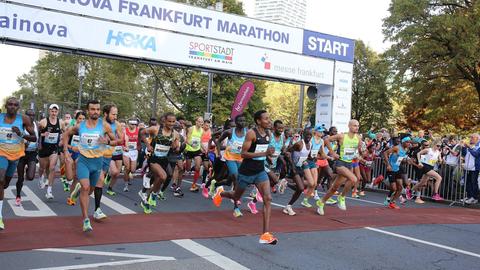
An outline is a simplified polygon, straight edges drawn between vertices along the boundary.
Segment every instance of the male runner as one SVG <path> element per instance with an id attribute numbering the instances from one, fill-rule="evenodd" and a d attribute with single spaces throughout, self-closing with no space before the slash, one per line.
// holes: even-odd
<path id="1" fill-rule="evenodd" d="M 324 205 L 329 198 L 334 194 L 343 183 L 346 183 L 341 193 L 338 197 L 338 201 L 337 206 L 342 210 L 346 210 L 345 198 L 346 194 L 358 180 L 352 171 L 352 162 L 357 152 L 360 153 L 361 149 L 360 139 L 358 135 L 359 123 L 357 120 L 351 119 L 348 124 L 349 132 L 344 134 L 337 134 L 325 139 L 325 144 L 329 150 L 331 156 L 337 159 L 335 162 L 337 176 L 329 190 L 321 199 L 317 201 L 317 213 L 320 215 L 324 215 Z M 340 155 L 334 152 L 330 143 L 337 140 L 340 150 Z"/>
<path id="2" fill-rule="evenodd" d="M 395 200 L 399 198 L 403 189 L 403 176 L 406 172 L 402 169 L 405 167 L 400 165 L 407 163 L 407 153 L 411 141 L 410 137 L 406 137 L 401 140 L 401 145 L 395 146 L 386 150 L 383 154 L 384 161 L 387 166 L 387 175 L 389 178 L 390 187 L 390 191 L 388 195 L 385 200 L 385 206 L 387 206 L 391 209 L 399 209 L 399 206 L 396 205 Z"/>
<path id="3" fill-rule="evenodd" d="M 37 139 L 30 117 L 24 115 L 18 114 L 20 103 L 14 96 L 7 99 L 5 107 L 7 113 L 0 113 L 0 230 L 4 230 L 5 228 L 2 215 L 4 194 L 4 188 L 8 187 L 7 183 L 9 183 L 17 167 L 18 160 L 25 155 L 24 151 L 25 147 L 24 139 L 31 142 L 35 142 Z M 29 133 L 24 135 L 21 131 L 25 129 Z"/>
<path id="4" fill-rule="evenodd" d="M 139 134 L 138 121 L 135 119 L 130 119 L 125 129 L 124 136 L 125 146 L 124 144 L 123 161 L 125 170 L 124 173 L 124 178 L 125 186 L 123 192 L 129 192 L 128 185 L 131 185 L 130 181 L 132 177 L 131 175 L 136 171 L 137 166 L 138 150 Z"/>
<path id="5" fill-rule="evenodd" d="M 270 244 L 275 245 L 278 241 L 270 232 L 271 200 L 270 186 L 268 176 L 265 171 L 264 165 L 267 156 L 273 155 L 275 151 L 273 147 L 269 147 L 271 133 L 267 130 L 271 128 L 271 122 L 268 113 L 264 110 L 259 110 L 254 115 L 254 120 L 256 124 L 255 128 L 251 129 L 247 132 L 245 140 L 242 146 L 241 155 L 243 160 L 238 172 L 238 182 L 233 191 L 227 192 L 223 191 L 223 187 L 218 187 L 215 195 L 213 199 L 214 204 L 219 207 L 224 196 L 235 201 L 239 200 L 243 194 L 247 186 L 252 184 L 256 186 L 262 196 L 264 205 L 263 214 L 263 233 L 259 239 L 259 243 L 264 244 Z"/>
<path id="6" fill-rule="evenodd" d="M 201 149 L 201 138 L 203 134 L 203 129 L 202 127 L 204 122 L 202 117 L 196 117 L 195 125 L 187 129 L 186 136 L 187 140 L 186 141 L 185 155 L 186 161 L 186 168 L 188 172 L 191 167 L 192 160 L 194 161 L 195 169 L 192 185 L 190 189 L 191 192 L 198 192 L 199 188 L 196 184 L 200 175 L 200 169 L 202 161 L 201 154 L 202 154 Z"/>
<path id="7" fill-rule="evenodd" d="M 70 155 L 68 148 L 68 139 L 71 135 L 78 134 L 80 137 L 79 150 L 80 154 L 77 166 L 77 176 L 81 185 L 80 202 L 83 220 L 83 231 L 85 232 L 93 230 L 88 216 L 89 196 L 94 190 L 99 179 L 102 168 L 103 160 L 103 155 L 106 145 L 115 144 L 115 137 L 109 124 L 100 117 L 101 110 L 99 101 L 92 100 L 87 103 L 87 110 L 88 116 L 87 120 L 69 129 L 63 138 L 64 152 L 66 156 Z M 98 213 L 94 217 L 96 218 L 105 216 Z M 100 207 L 96 211 L 101 212 Z"/>
<path id="8" fill-rule="evenodd" d="M 58 160 L 58 156 L 60 137 L 64 125 L 63 120 L 58 118 L 59 105 L 55 104 L 51 104 L 49 107 L 49 117 L 41 120 L 39 124 L 40 134 L 41 137 L 40 142 L 39 153 L 40 165 L 39 169 L 40 181 L 40 188 L 44 189 L 47 185 L 47 191 L 45 197 L 48 199 L 53 199 L 52 188 L 55 176 L 55 168 Z M 45 183 L 44 178 L 44 173 L 46 173 L 48 177 L 48 183 Z"/>

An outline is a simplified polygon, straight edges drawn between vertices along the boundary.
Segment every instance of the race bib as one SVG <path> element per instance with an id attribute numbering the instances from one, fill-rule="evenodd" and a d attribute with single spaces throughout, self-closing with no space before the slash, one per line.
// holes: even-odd
<path id="1" fill-rule="evenodd" d="M 318 155 L 319 149 L 312 149 L 310 153 L 310 154 L 312 158 L 316 158 Z"/>
<path id="2" fill-rule="evenodd" d="M 156 144 L 154 150 L 154 155 L 158 157 L 166 157 L 168 153 L 169 152 L 171 147 L 169 146 L 162 145 L 158 144 Z"/>
<path id="3" fill-rule="evenodd" d="M 1 143 L 12 144 L 19 143 L 20 139 L 17 134 L 13 132 L 11 128 L 7 128 L 3 127 L 4 128 L 0 128 L 0 141 Z"/>
<path id="4" fill-rule="evenodd" d="M 257 144 L 255 149 L 255 153 L 261 153 L 266 152 L 266 149 L 267 151 L 269 145 L 267 144 Z"/>
<path id="5" fill-rule="evenodd" d="M 402 162 L 405 158 L 406 157 L 398 157 L 397 162 L 396 160 L 396 165 L 399 166 L 400 166 Z"/>
<path id="6" fill-rule="evenodd" d="M 343 155 L 343 157 L 347 160 L 353 160 L 355 156 L 356 152 L 356 149 L 354 148 L 344 148 Z"/>
<path id="7" fill-rule="evenodd" d="M 58 142 L 59 134 L 60 133 L 49 133 L 47 137 L 46 135 L 44 142 L 50 144 L 56 144 Z"/>
<path id="8" fill-rule="evenodd" d="M 276 159 L 280 156 L 281 152 L 276 150 L 272 156 L 273 159 Z"/>
<path id="9" fill-rule="evenodd" d="M 71 146 L 73 147 L 77 147 L 79 145 L 80 141 L 80 137 L 79 135 L 75 135 L 73 136 L 72 137 Z"/>
<path id="10" fill-rule="evenodd" d="M 373 161 L 366 161 L 365 164 L 366 166 L 371 167 L 373 163 Z"/>
<path id="11" fill-rule="evenodd" d="M 200 143 L 200 139 L 198 138 L 192 138 L 192 145 L 191 143 L 192 148 L 196 148 L 198 147 Z"/>
<path id="12" fill-rule="evenodd" d="M 92 150 L 93 149 L 97 149 L 99 146 L 99 142 L 100 135 L 98 134 L 82 134 L 81 138 L 80 139 L 81 146 L 84 148 Z"/>
<path id="13" fill-rule="evenodd" d="M 127 145 L 127 149 L 130 151 L 136 150 L 137 148 L 137 142 L 128 142 Z"/>
<path id="14" fill-rule="evenodd" d="M 115 146 L 114 149 L 113 155 L 116 156 L 121 155 L 123 152 L 123 147 L 121 146 Z"/>
<path id="15" fill-rule="evenodd" d="M 243 147 L 243 143 L 238 141 L 234 141 L 231 146 L 232 152 L 237 153 L 241 153 L 242 147 Z"/>
<path id="16" fill-rule="evenodd" d="M 427 156 L 425 155 L 421 155 L 420 158 L 420 162 L 423 163 L 428 164 Z"/>
<path id="17" fill-rule="evenodd" d="M 299 159 L 297 163 L 296 164 L 297 167 L 302 167 L 304 162 L 307 160 L 307 157 L 299 157 Z"/>

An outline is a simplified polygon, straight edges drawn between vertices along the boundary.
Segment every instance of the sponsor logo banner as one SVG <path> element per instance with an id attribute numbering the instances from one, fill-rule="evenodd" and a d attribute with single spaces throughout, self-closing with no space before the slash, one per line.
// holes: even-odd
<path id="1" fill-rule="evenodd" d="M 254 93 L 255 88 L 253 82 L 249 81 L 247 81 L 241 85 L 238 92 L 234 103 L 232 107 L 231 118 L 231 119 L 235 119 L 236 116 L 242 114 L 248 103 Z"/>

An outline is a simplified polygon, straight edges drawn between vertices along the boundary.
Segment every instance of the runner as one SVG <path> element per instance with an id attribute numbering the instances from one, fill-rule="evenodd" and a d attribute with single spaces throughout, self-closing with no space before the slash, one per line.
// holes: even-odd
<path id="1" fill-rule="evenodd" d="M 139 134 L 138 121 L 132 118 L 128 122 L 127 126 L 124 133 L 124 140 L 125 142 L 123 155 L 124 173 L 124 178 L 125 186 L 123 192 L 129 192 L 128 186 L 132 184 L 130 182 L 133 177 L 133 173 L 136 171 L 137 165 L 138 152 Z"/>
<path id="2" fill-rule="evenodd" d="M 65 158 L 66 166 L 66 171 L 67 179 L 72 182 L 71 187 L 73 189 L 70 195 L 67 199 L 67 205 L 75 205 L 78 198 L 81 186 L 76 175 L 77 165 L 78 158 L 80 154 L 78 148 L 80 141 L 80 137 L 77 135 L 73 135 L 70 137 L 70 141 L 67 146 L 70 155 Z M 86 118 L 86 114 L 82 111 L 78 111 L 75 116 L 75 123 L 77 124 L 82 123 Z"/>
<path id="3" fill-rule="evenodd" d="M 38 161 L 37 157 L 38 153 L 38 145 L 37 141 L 33 142 L 27 141 L 29 140 L 24 140 L 26 148 L 25 149 L 25 156 L 20 158 L 17 167 L 17 174 L 16 193 L 16 197 L 15 204 L 20 207 L 21 203 L 21 193 L 24 181 L 25 175 L 25 168 L 26 170 L 26 180 L 31 181 L 35 178 L 36 164 Z M 38 141 L 39 136 L 39 132 L 38 127 L 35 121 L 35 112 L 31 109 L 26 110 L 26 114 L 30 119 L 33 125 L 34 133 Z M 27 130 L 24 129 L 24 133 L 30 135 Z M 8 186 L 8 182 L 6 185 Z"/>
<path id="4" fill-rule="evenodd" d="M 324 215 L 324 205 L 329 198 L 333 195 L 344 182 L 345 184 L 341 194 L 337 198 L 337 206 L 342 210 L 346 210 L 345 198 L 346 194 L 358 180 L 352 171 L 352 161 L 355 156 L 356 151 L 362 152 L 361 151 L 360 139 L 358 135 L 359 124 L 357 120 L 350 120 L 348 126 L 350 132 L 343 134 L 339 134 L 331 136 L 324 141 L 329 150 L 330 155 L 336 159 L 335 164 L 337 176 L 333 184 L 325 195 L 321 199 L 317 201 L 317 213 L 320 215 Z M 337 141 L 340 149 L 340 155 L 334 152 L 330 144 L 332 141 Z"/>
<path id="5" fill-rule="evenodd" d="M 390 188 L 390 192 L 386 198 L 384 204 L 391 209 L 399 209 L 395 202 L 401 195 L 403 188 L 403 174 L 406 174 L 406 171 L 404 171 L 404 167 L 401 165 L 406 163 L 408 158 L 407 155 L 408 148 L 410 147 L 410 137 L 406 137 L 401 140 L 401 144 L 393 147 L 387 150 L 383 154 L 384 161 L 387 166 L 387 175 L 389 178 Z"/>
<path id="6" fill-rule="evenodd" d="M 436 201 L 440 201 L 444 199 L 438 194 L 442 178 L 434 169 L 435 165 L 442 162 L 441 151 L 440 153 L 441 144 L 440 140 L 434 140 L 433 145 L 431 147 L 424 149 L 417 153 L 417 160 L 421 161 L 418 164 L 421 170 L 423 175 L 418 183 L 413 187 L 413 191 L 417 191 L 417 197 L 415 201 L 417 203 L 422 204 L 425 202 L 420 198 L 421 190 L 427 183 L 430 178 L 434 178 L 434 194 L 431 198 Z M 423 145 L 428 147 L 428 143 Z"/>
<path id="7" fill-rule="evenodd" d="M 87 120 L 69 129 L 63 138 L 64 152 L 66 156 L 70 155 L 68 147 L 67 148 L 69 136 L 78 134 L 80 138 L 79 149 L 80 154 L 77 165 L 77 176 L 81 185 L 80 203 L 83 221 L 83 231 L 85 232 L 93 230 L 88 216 L 89 196 L 94 190 L 101 174 L 103 161 L 103 155 L 106 145 L 115 144 L 115 137 L 109 124 L 100 117 L 101 109 L 100 104 L 97 100 L 92 100 L 87 103 L 87 110 L 88 116 Z M 94 215 L 95 220 L 106 217 L 98 207 Z"/>
<path id="8" fill-rule="evenodd" d="M 153 183 L 151 187 L 145 187 L 138 193 L 142 199 L 141 204 L 145 214 L 149 214 L 152 212 L 151 207 L 152 194 L 158 193 L 163 183 L 167 178 L 167 173 L 169 170 L 168 152 L 172 149 L 179 148 L 179 134 L 173 129 L 175 125 L 176 119 L 175 114 L 171 113 L 166 113 L 164 123 L 162 127 L 158 126 L 153 126 L 146 129 L 142 130 L 141 135 L 142 141 L 147 145 L 147 151 L 151 154 L 148 160 L 149 168 L 152 173 Z M 152 139 L 151 143 L 146 139 L 148 134 Z"/>
<path id="9" fill-rule="evenodd" d="M 201 153 L 202 155 L 201 148 L 201 138 L 203 134 L 203 130 L 202 127 L 204 122 L 202 117 L 197 117 L 195 121 L 195 125 L 189 128 L 186 133 L 186 139 L 187 137 L 186 144 L 185 152 L 186 164 L 186 170 L 190 171 L 192 163 L 192 160 L 194 160 L 195 172 L 194 171 L 193 181 L 192 185 L 190 189 L 191 192 L 198 192 L 199 188 L 196 184 L 200 175 L 200 167 L 202 162 Z"/>
<path id="10" fill-rule="evenodd" d="M 105 182 L 108 188 L 110 183 L 110 178 L 109 171 L 112 170 L 114 175 L 119 175 L 119 170 L 117 167 L 115 162 L 112 162 L 112 157 L 116 147 L 121 145 L 123 141 L 121 126 L 119 122 L 117 121 L 118 111 L 117 107 L 114 105 L 105 105 L 103 108 L 103 117 L 102 121 L 109 124 L 114 135 L 115 139 L 110 142 L 110 145 L 107 145 L 105 151 L 104 150 L 102 169 L 99 179 L 95 187 L 94 192 L 95 206 L 94 219 L 101 219 L 106 218 L 106 215 L 101 211 L 100 206 L 101 200 L 103 193 L 103 189 Z"/>
<path id="11" fill-rule="evenodd" d="M 226 165 L 228 169 L 228 179 L 225 181 L 219 181 L 219 183 L 214 179 L 210 184 L 210 192 L 211 194 L 216 185 L 218 186 L 225 185 L 230 185 L 233 183 L 234 188 L 238 182 L 238 172 L 243 160 L 241 153 L 242 147 L 244 143 L 247 132 L 246 125 L 246 118 L 244 114 L 240 114 L 235 117 L 235 127 L 224 131 L 220 136 L 216 142 L 216 145 L 221 145 L 226 138 L 228 140 L 223 157 L 224 157 Z M 234 204 L 234 210 L 233 214 L 235 217 L 239 217 L 243 215 L 239 209 L 237 201 L 235 199 Z"/>
<path id="12" fill-rule="evenodd" d="M 210 126 L 210 122 L 209 120 L 205 120 L 203 126 L 203 130 L 201 138 L 201 149 L 202 167 L 203 169 L 201 177 L 202 177 L 202 191 L 207 191 L 209 190 L 205 187 L 205 183 L 207 179 L 207 176 L 211 167 L 211 164 L 209 156 L 210 151 L 211 147 L 212 133 Z M 208 191 L 206 194 L 208 198 Z"/>
<path id="13" fill-rule="evenodd" d="M 270 232 L 271 200 L 270 188 L 267 175 L 264 168 L 266 157 L 274 154 L 274 147 L 269 147 L 270 139 L 270 133 L 268 130 L 271 126 L 271 122 L 268 113 L 264 110 L 259 110 L 254 115 L 254 120 L 257 126 L 247 132 L 245 140 L 242 147 L 241 154 L 243 160 L 241 165 L 238 169 L 238 183 L 233 191 L 225 192 L 222 187 L 218 187 L 215 195 L 213 199 L 214 204 L 219 207 L 222 201 L 222 197 L 228 198 L 236 201 L 240 199 L 248 185 L 254 184 L 258 189 L 263 199 L 263 233 L 259 239 L 259 243 L 264 244 L 270 244 L 275 245 L 278 241 Z"/>
<path id="14" fill-rule="evenodd" d="M 17 167 L 18 160 L 25 155 L 25 145 L 24 140 L 32 142 L 37 141 L 36 132 L 29 116 L 18 114 L 20 103 L 14 96 L 7 99 L 5 107 L 7 113 L 0 113 L 0 231 L 5 229 L 2 212 L 3 210 L 4 190 L 12 178 Z M 28 134 L 23 134 L 22 130 L 26 130 Z"/>
<path id="15" fill-rule="evenodd" d="M 178 120 L 175 124 L 174 128 L 179 135 L 179 141 L 180 147 L 169 152 L 169 162 L 176 162 L 176 166 L 174 168 L 172 176 L 173 182 L 171 188 L 173 191 L 173 195 L 180 198 L 183 197 L 183 193 L 181 189 L 181 185 L 183 177 L 185 165 L 184 164 L 184 157 L 183 153 L 186 147 L 185 137 L 184 136 L 185 132 L 182 125 Z M 166 188 L 162 188 L 162 193 Z"/>
<path id="16" fill-rule="evenodd" d="M 62 142 L 61 138 L 59 143 L 60 169 L 60 179 L 63 186 L 63 188 L 65 192 L 69 192 L 70 190 L 70 185 L 73 183 L 67 179 L 66 174 L 66 165 L 65 158 L 62 151 L 61 150 L 63 146 L 62 147 Z M 65 132 L 69 127 L 71 127 L 72 118 L 70 113 L 65 113 L 63 119 L 62 133 L 66 133 Z"/>
<path id="17" fill-rule="evenodd" d="M 39 151 L 40 165 L 39 171 L 40 179 L 40 188 L 43 189 L 47 185 L 47 191 L 45 197 L 50 200 L 54 198 L 52 192 L 52 188 L 55 177 L 55 170 L 58 159 L 60 136 L 64 125 L 63 120 L 59 119 L 58 116 L 59 107 L 56 103 L 49 106 L 49 117 L 41 120 L 39 124 L 40 134 L 41 138 Z M 45 183 L 44 177 L 44 173 L 46 173 L 48 177 L 48 183 Z"/>

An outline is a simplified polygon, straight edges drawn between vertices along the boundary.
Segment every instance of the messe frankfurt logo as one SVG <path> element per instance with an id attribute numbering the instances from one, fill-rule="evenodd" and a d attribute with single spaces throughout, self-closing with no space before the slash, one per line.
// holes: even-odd
<path id="1" fill-rule="evenodd" d="M 261 60 L 264 64 L 264 69 L 269 70 L 270 70 L 271 66 L 271 63 L 269 59 L 267 54 L 265 53 L 263 57 L 262 56 Z"/>

